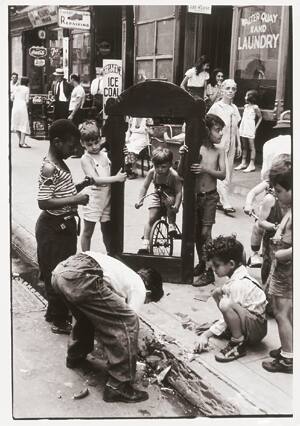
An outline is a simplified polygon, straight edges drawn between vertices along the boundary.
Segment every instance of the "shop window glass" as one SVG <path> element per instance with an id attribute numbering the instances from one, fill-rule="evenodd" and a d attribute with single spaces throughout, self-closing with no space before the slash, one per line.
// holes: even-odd
<path id="1" fill-rule="evenodd" d="M 172 81 L 173 66 L 173 62 L 170 58 L 170 60 L 164 60 L 157 60 L 156 65 L 156 78 L 161 79 L 167 81 Z"/>
<path id="2" fill-rule="evenodd" d="M 138 76 L 140 75 L 145 76 L 146 79 L 150 79 L 154 78 L 153 73 L 153 61 L 151 60 L 145 60 L 141 61 L 137 61 L 137 76 L 136 80 L 138 80 Z"/>
<path id="3" fill-rule="evenodd" d="M 154 47 L 155 29 L 155 25 L 154 23 L 150 23 L 148 24 L 138 25 L 137 28 L 137 41 L 138 39 L 137 48 L 137 56 L 145 56 L 154 55 Z"/>
<path id="4" fill-rule="evenodd" d="M 61 28 L 55 28 L 57 29 L 53 29 L 49 30 L 48 34 L 49 44 L 49 59 L 50 75 L 51 73 L 52 75 L 56 68 L 62 68 L 63 66 L 63 29 Z"/>
<path id="5" fill-rule="evenodd" d="M 72 73 L 80 74 L 81 81 L 84 86 L 90 84 L 90 64 L 91 60 L 90 55 L 91 57 L 90 46 L 90 33 L 86 32 L 77 33 L 73 32 L 71 39 L 72 65 Z"/>
<path id="6" fill-rule="evenodd" d="M 169 16 L 172 16 L 176 7 L 173 5 L 153 6 L 145 5 L 143 6 L 139 6 L 138 9 L 138 20 L 142 21 L 143 20 L 154 19 L 158 19 Z"/>
<path id="7" fill-rule="evenodd" d="M 169 54 L 173 54 L 174 34 L 174 28 L 175 22 L 172 18 L 172 20 L 168 20 L 158 21 L 157 26 L 157 53 L 158 55 Z"/>
<path id="8" fill-rule="evenodd" d="M 281 13 L 281 6 L 253 6 L 242 8 L 240 19 L 238 26 L 238 35 L 235 68 L 235 79 L 238 85 L 238 92 L 236 98 L 236 103 L 241 107 L 244 103 L 244 97 L 247 90 L 252 89 L 256 89 L 259 94 L 259 104 L 261 108 L 272 109 L 274 105 L 276 90 L 277 69 L 280 39 Z"/>

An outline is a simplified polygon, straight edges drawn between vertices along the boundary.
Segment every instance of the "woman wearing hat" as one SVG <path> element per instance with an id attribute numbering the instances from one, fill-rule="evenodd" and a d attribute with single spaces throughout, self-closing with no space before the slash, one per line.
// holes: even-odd
<path id="1" fill-rule="evenodd" d="M 57 68 L 53 74 L 55 77 L 55 81 L 52 83 L 51 90 L 55 98 L 54 111 L 54 120 L 60 119 L 64 119 L 68 118 L 68 114 L 70 97 L 72 90 L 71 86 L 64 77 L 64 70 L 61 68 Z"/>

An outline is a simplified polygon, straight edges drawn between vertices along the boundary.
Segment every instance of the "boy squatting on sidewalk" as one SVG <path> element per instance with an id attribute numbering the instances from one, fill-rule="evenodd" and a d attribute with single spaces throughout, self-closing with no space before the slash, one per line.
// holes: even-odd
<path id="1" fill-rule="evenodd" d="M 107 253 L 113 255 L 115 251 L 112 245 L 112 238 L 113 232 L 110 219 L 111 209 L 111 184 L 117 182 L 124 182 L 126 179 L 126 173 L 122 173 L 121 170 L 115 175 L 111 177 L 111 164 L 106 151 L 102 147 L 100 133 L 95 120 L 87 120 L 80 126 L 81 142 L 86 151 L 81 160 L 81 165 L 85 175 L 93 178 L 94 184 L 85 190 L 85 193 L 89 195 L 89 201 L 87 205 L 82 208 L 84 223 L 84 227 L 81 239 L 82 252 L 90 249 L 91 239 L 97 222 L 100 222 L 103 240 Z"/>
<path id="2" fill-rule="evenodd" d="M 216 210 L 219 197 L 217 190 L 217 179 L 223 180 L 226 174 L 225 167 L 225 157 L 224 150 L 217 147 L 221 140 L 223 135 L 222 130 L 225 124 L 222 119 L 215 115 L 211 114 L 207 114 L 205 118 L 205 123 L 207 130 L 207 137 L 200 149 L 198 162 L 191 165 L 191 172 L 196 175 L 195 189 L 196 201 L 196 246 L 199 262 L 194 271 L 194 275 L 200 277 L 192 284 L 195 286 L 205 286 L 215 281 L 213 272 L 211 268 L 207 269 L 203 249 L 204 244 L 211 239 L 212 226 L 215 222 Z M 187 145 L 182 145 L 179 150 L 181 157 L 178 168 L 178 172 L 180 176 L 184 175 L 183 165 L 184 161 L 184 155 L 188 150 Z"/>
<path id="3" fill-rule="evenodd" d="M 228 327 L 232 337 L 225 348 L 215 355 L 215 359 L 220 362 L 230 362 L 247 354 L 247 344 L 255 344 L 259 342 L 266 336 L 267 332 L 266 305 L 267 303 L 265 294 L 256 280 L 251 277 L 248 273 L 246 267 L 242 265 L 244 248 L 242 244 L 233 236 L 224 237 L 220 236 L 206 244 L 205 248 L 208 260 L 211 260 L 216 274 L 220 277 L 229 277 L 228 281 L 221 287 L 214 290 L 212 295 L 217 305 L 223 316 L 223 318 L 219 320 L 201 335 L 196 351 L 201 352 L 208 344 L 209 338 L 213 336 L 221 336 Z"/>
<path id="4" fill-rule="evenodd" d="M 35 231 L 37 244 L 37 254 L 40 272 L 44 280 L 48 304 L 45 319 L 53 324 L 51 328 L 51 332 L 69 334 L 71 330 L 69 311 L 62 299 L 53 291 L 51 284 L 51 272 L 59 262 L 76 253 L 77 243 L 77 233 L 75 216 L 78 216 L 77 206 L 88 204 L 89 196 L 80 192 L 85 186 L 92 184 L 92 179 L 87 179 L 75 186 L 69 169 L 64 161 L 74 153 L 74 149 L 80 144 L 80 134 L 78 128 L 68 119 L 58 119 L 49 127 L 50 148 L 42 163 L 38 184 L 39 188 L 37 197 L 39 208 L 43 211 L 38 218 Z"/>
<path id="5" fill-rule="evenodd" d="M 119 260 L 104 254 L 88 251 L 70 257 L 58 265 L 52 273 L 52 284 L 54 288 L 69 307 L 76 320 L 72 332 L 72 337 L 68 346 L 66 364 L 68 368 L 74 368 L 80 365 L 94 348 L 94 331 L 97 330 L 103 344 L 107 359 L 108 378 L 105 386 L 103 398 L 106 402 L 121 402 L 134 403 L 148 399 L 148 393 L 132 387 L 135 380 L 138 344 L 139 320 L 137 313 L 141 310 L 144 303 L 157 302 L 164 296 L 162 279 L 159 273 L 152 268 L 144 268 L 135 272 Z"/>
<path id="6" fill-rule="evenodd" d="M 179 209 L 182 199 L 182 181 L 175 170 L 172 167 L 173 153 L 167 148 L 158 148 L 153 151 L 152 159 L 153 166 L 149 171 L 145 179 L 139 195 L 139 202 L 135 204 L 136 209 L 140 207 L 152 181 L 155 188 L 155 193 L 151 195 L 151 200 L 149 206 L 149 217 L 144 229 L 143 245 L 138 253 L 149 252 L 149 241 L 151 229 L 155 221 L 161 217 L 161 208 L 164 207 L 166 208 L 169 225 L 169 235 L 176 234 L 176 215 Z M 157 192 L 161 191 L 161 195 Z"/>

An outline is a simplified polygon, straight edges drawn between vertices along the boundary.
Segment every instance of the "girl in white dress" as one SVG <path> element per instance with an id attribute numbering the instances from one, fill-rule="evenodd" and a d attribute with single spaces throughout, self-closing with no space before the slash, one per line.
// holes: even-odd
<path id="1" fill-rule="evenodd" d="M 29 91 L 28 85 L 30 80 L 26 77 L 22 77 L 21 80 L 20 85 L 16 87 L 16 88 L 12 94 L 13 105 L 12 109 L 11 124 L 11 131 L 16 132 L 18 137 L 19 145 L 20 148 L 31 148 L 25 141 L 25 136 L 30 135 L 30 131 L 28 113 Z"/>
<path id="2" fill-rule="evenodd" d="M 234 170 L 242 170 L 246 173 L 250 172 L 255 171 L 255 159 L 256 157 L 255 140 L 256 131 L 262 120 L 262 115 L 260 109 L 256 103 L 258 94 L 256 90 L 247 91 L 245 98 L 246 103 L 244 107 L 244 111 L 239 130 L 241 139 L 242 147 L 242 160 L 240 164 Z M 250 151 L 250 162 L 247 168 L 247 161 L 248 147 Z M 254 121 L 257 119 L 257 122 Z"/>
<path id="3" fill-rule="evenodd" d="M 184 78 L 180 86 L 182 88 L 187 91 L 196 99 L 205 99 L 207 87 L 207 83 L 210 77 L 209 72 L 208 74 L 209 68 L 209 62 L 206 55 L 202 55 L 197 62 L 194 67 L 187 70 Z"/>

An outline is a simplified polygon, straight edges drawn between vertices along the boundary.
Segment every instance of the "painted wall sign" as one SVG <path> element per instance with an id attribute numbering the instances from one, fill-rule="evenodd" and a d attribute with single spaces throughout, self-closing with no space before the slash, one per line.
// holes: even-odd
<path id="1" fill-rule="evenodd" d="M 79 11 L 79 10 L 59 8 L 58 15 L 58 25 L 61 27 L 65 28 L 78 29 L 82 29 L 89 30 L 91 25 L 91 23 L 90 12 L 86 11 Z"/>
<path id="2" fill-rule="evenodd" d="M 111 97 L 116 98 L 121 94 L 122 90 L 122 60 L 104 59 L 103 62 L 103 105 L 105 106 L 107 99 Z M 106 116 L 103 112 L 103 117 L 106 118 Z"/>
<path id="3" fill-rule="evenodd" d="M 192 13 L 205 14 L 211 14 L 211 6 L 205 5 L 188 5 L 188 12 Z"/>
<path id="4" fill-rule="evenodd" d="M 37 27 L 50 24 L 57 23 L 58 16 L 57 15 L 57 6 L 41 6 L 34 10 L 28 12 L 28 17 L 33 27 Z"/>
<path id="5" fill-rule="evenodd" d="M 39 30 L 38 33 L 38 37 L 41 39 L 45 39 L 46 38 L 46 34 L 45 30 Z"/>
<path id="6" fill-rule="evenodd" d="M 34 61 L 34 66 L 41 67 L 45 66 L 45 59 L 43 59 L 35 58 Z"/>
<path id="7" fill-rule="evenodd" d="M 47 55 L 47 48 L 46 48 L 42 46 L 33 46 L 29 48 L 29 55 L 35 58 L 45 58 Z"/>

